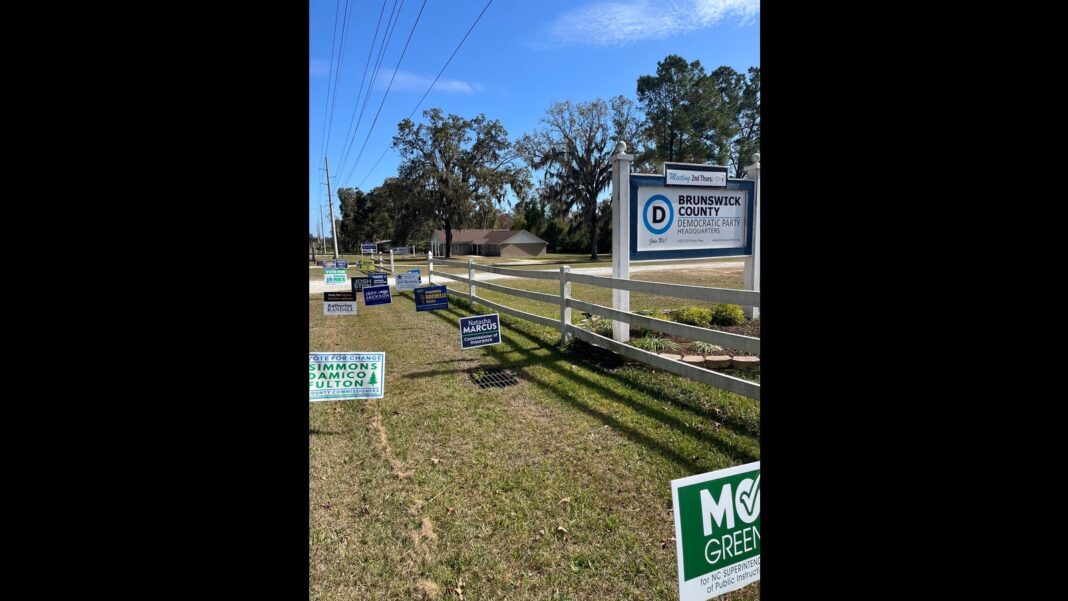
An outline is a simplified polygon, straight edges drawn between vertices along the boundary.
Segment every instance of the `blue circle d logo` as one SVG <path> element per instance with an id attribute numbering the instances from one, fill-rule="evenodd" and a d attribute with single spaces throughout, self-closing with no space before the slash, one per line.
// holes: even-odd
<path id="1" fill-rule="evenodd" d="M 643 222 L 647 230 L 651 233 L 657 235 L 665 233 L 673 224 L 674 216 L 673 205 L 664 195 L 658 194 L 649 198 L 646 202 L 643 208 Z M 650 221 L 650 209 L 652 209 L 652 221 Z"/>

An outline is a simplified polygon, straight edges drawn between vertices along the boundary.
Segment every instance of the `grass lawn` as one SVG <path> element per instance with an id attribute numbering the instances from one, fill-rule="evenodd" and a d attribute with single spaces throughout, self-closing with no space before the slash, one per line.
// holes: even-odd
<path id="1" fill-rule="evenodd" d="M 312 599 L 385 599 L 460 598 L 471 599 L 677 599 L 677 578 L 670 481 L 674 479 L 759 459 L 760 409 L 756 401 L 638 365 L 617 365 L 581 343 L 561 351 L 558 331 L 502 316 L 502 345 L 461 351 L 457 319 L 474 313 L 451 298 L 449 310 L 416 313 L 411 292 L 396 294 L 392 305 L 359 308 L 356 317 L 324 317 L 321 295 L 309 295 L 310 351 L 386 351 L 385 399 L 310 403 L 310 593 Z M 481 390 L 472 383 L 468 371 L 499 366 L 512 370 L 521 382 L 514 387 Z M 760 598 L 758 583 L 721 597 L 733 601 Z M 537 303 L 500 294 L 502 303 L 525 310 Z M 500 280 L 494 283 L 534 288 L 551 282 Z"/>

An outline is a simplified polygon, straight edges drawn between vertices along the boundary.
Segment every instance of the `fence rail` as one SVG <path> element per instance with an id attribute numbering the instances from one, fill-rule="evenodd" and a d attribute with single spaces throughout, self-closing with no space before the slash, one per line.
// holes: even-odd
<path id="1" fill-rule="evenodd" d="M 572 336 L 587 343 L 610 350 L 627 358 L 712 386 L 758 400 L 761 396 L 759 384 L 658 355 L 589 331 L 570 323 L 572 308 L 643 328 L 690 339 L 722 345 L 759 355 L 761 339 L 658 319 L 571 298 L 571 283 L 577 283 L 618 290 L 625 290 L 711 302 L 735 304 L 760 307 L 759 291 L 728 289 L 628 280 L 571 273 L 567 265 L 556 271 L 533 271 L 504 268 L 467 262 L 437 259 L 428 256 L 428 279 L 432 284 L 434 275 L 468 284 L 468 293 L 447 289 L 447 293 L 477 303 L 511 316 L 559 330 L 563 342 Z M 553 319 L 518 310 L 477 296 L 478 287 L 514 296 L 559 306 L 561 318 Z M 528 291 L 478 280 L 474 277 L 476 270 L 519 278 L 560 281 L 560 295 Z M 448 267 L 468 269 L 468 277 L 433 270 L 435 262 Z"/>
<path id="2" fill-rule="evenodd" d="M 614 278 L 571 273 L 568 279 L 574 283 L 624 290 L 649 293 L 715 303 L 737 304 L 744 306 L 759 306 L 759 292 L 755 291 L 706 287 L 643 281 L 618 279 Z"/>
<path id="3" fill-rule="evenodd" d="M 593 314 L 634 325 L 642 328 L 691 339 L 730 347 L 758 355 L 760 354 L 760 339 L 752 337 L 658 319 L 622 311 L 572 298 L 566 299 L 567 306 Z M 486 285 L 479 282 L 480 286 Z"/>

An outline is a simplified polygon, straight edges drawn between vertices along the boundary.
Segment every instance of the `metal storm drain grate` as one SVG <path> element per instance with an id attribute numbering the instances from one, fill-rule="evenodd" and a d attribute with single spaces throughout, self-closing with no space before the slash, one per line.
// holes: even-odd
<path id="1" fill-rule="evenodd" d="M 487 388 L 504 387 L 515 385 L 520 383 L 514 374 L 503 368 L 496 367 L 492 368 L 476 368 L 469 371 L 472 380 L 478 387 L 483 389 Z"/>

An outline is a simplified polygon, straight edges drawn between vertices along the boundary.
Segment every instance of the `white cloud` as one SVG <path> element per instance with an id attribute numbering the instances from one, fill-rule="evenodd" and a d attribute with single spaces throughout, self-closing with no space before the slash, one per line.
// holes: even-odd
<path id="1" fill-rule="evenodd" d="M 759 0 L 692 0 L 661 2 L 646 0 L 623 1 L 594 3 L 562 13 L 550 25 L 537 46 L 548 47 L 575 45 L 618 46 L 643 40 L 658 39 L 711 27 L 731 17 L 736 17 L 740 24 L 749 24 L 759 13 Z"/>
<path id="2" fill-rule="evenodd" d="M 390 90 L 404 92 L 424 92 L 434 79 L 434 77 L 401 70 L 397 70 Z M 486 87 L 481 84 L 442 77 L 434 84 L 434 91 L 469 94 L 483 91 Z M 393 76 L 393 71 L 388 69 L 381 69 L 375 83 L 376 89 L 385 90 Z"/>
<path id="3" fill-rule="evenodd" d="M 311 77 L 318 78 L 325 77 L 329 74 L 330 68 L 329 62 L 318 59 L 311 59 L 309 67 L 309 72 Z"/>

